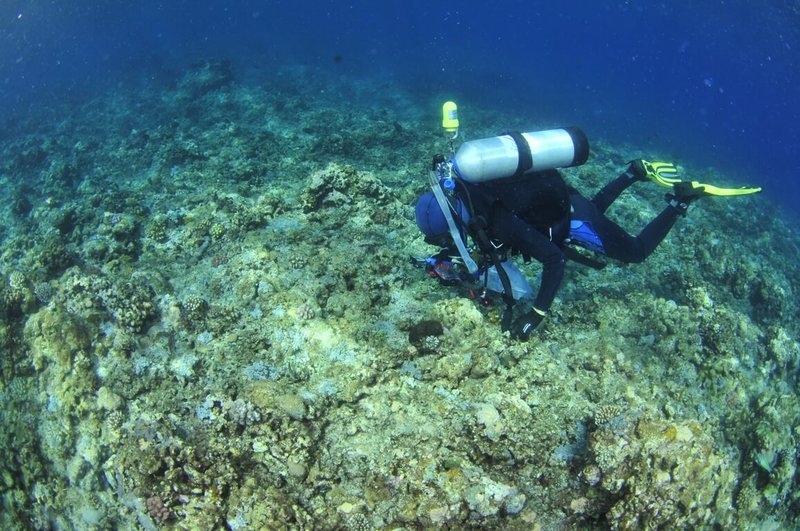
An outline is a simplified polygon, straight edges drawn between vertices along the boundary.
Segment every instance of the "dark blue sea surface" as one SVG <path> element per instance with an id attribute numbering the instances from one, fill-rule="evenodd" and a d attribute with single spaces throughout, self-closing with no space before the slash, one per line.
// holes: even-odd
<path id="1" fill-rule="evenodd" d="M 227 58 L 248 75 L 267 77 L 281 65 L 313 65 L 345 78 L 378 76 L 409 92 L 436 119 L 435 101 L 444 96 L 470 105 L 461 111 L 468 135 L 470 109 L 511 113 L 535 123 L 583 125 L 591 138 L 601 137 L 724 172 L 736 184 L 763 185 L 767 196 L 795 209 L 800 193 L 797 176 L 800 171 L 800 103 L 798 97 L 800 38 L 800 3 L 771 1 L 598 2 L 586 0 L 558 2 L 503 1 L 499 2 L 361 1 L 137 1 L 60 2 L 4 0 L 0 6 L 0 118 L 6 121 L 58 101 L 81 101 L 94 93 L 142 82 L 158 83 L 197 59 Z"/>

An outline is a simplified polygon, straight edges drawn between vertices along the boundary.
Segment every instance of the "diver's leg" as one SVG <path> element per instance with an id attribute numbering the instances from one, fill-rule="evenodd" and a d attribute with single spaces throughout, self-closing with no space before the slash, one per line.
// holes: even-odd
<path id="1" fill-rule="evenodd" d="M 615 179 L 604 186 L 591 200 L 597 207 L 600 213 L 604 213 L 613 202 L 618 198 L 620 194 L 632 184 L 642 179 L 635 172 L 630 166 L 626 171 L 621 174 Z"/>
<path id="2" fill-rule="evenodd" d="M 668 234 L 676 220 L 682 213 L 680 209 L 672 205 L 668 206 L 646 226 L 642 230 L 635 238 L 618 225 L 604 216 L 599 215 L 590 220 L 593 228 L 602 242 L 605 254 L 609 257 L 629 263 L 639 263 L 648 257 Z"/>
<path id="3" fill-rule="evenodd" d="M 660 214 L 644 227 L 636 238 L 638 245 L 638 262 L 641 262 L 649 256 L 663 240 L 672 228 L 679 215 L 683 215 L 681 211 L 673 206 L 667 206 Z"/>

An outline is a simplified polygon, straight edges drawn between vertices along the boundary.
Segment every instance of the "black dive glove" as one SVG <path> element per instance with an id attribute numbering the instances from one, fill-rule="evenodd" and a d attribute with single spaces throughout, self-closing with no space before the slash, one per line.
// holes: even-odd
<path id="1" fill-rule="evenodd" d="M 531 311 L 517 318 L 511 326 L 510 333 L 512 338 L 525 341 L 528 340 L 531 334 L 544 319 L 544 314 L 532 309 Z"/>

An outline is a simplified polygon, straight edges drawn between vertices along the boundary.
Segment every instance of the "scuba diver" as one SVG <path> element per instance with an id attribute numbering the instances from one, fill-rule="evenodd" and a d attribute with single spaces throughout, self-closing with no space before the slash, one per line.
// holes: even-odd
<path id="1" fill-rule="evenodd" d="M 605 265 L 577 251 L 575 245 L 625 263 L 640 263 L 652 253 L 694 201 L 708 195 L 732 196 L 760 192 L 762 188 L 724 188 L 678 179 L 676 166 L 667 162 L 635 160 L 615 179 L 602 188 L 592 199 L 587 199 L 566 183 L 558 169 L 584 164 L 588 158 L 589 146 L 585 134 L 577 127 L 527 133 L 509 133 L 500 136 L 466 142 L 456 152 L 452 150 L 452 141 L 459 134 L 455 103 L 447 102 L 444 108 L 443 126 L 448 133 L 455 133 L 451 140 L 452 159 L 448 161 L 441 155 L 435 156 L 430 177 L 432 190 L 419 197 L 416 206 L 416 222 L 427 243 L 441 247 L 431 258 L 414 260 L 443 282 L 476 281 L 483 275 L 484 299 L 487 290 L 501 293 L 506 305 L 501 322 L 502 331 L 509 331 L 512 338 L 526 340 L 542 321 L 553 302 L 562 280 L 567 259 L 600 269 Z M 604 215 L 606 210 L 630 185 L 643 181 L 649 181 L 671 189 L 666 195 L 667 206 L 634 237 Z M 541 281 L 531 308 L 514 320 L 513 309 L 515 302 L 533 295 L 530 286 L 510 260 L 510 256 L 522 256 L 525 261 L 535 259 L 542 264 Z M 466 245 L 467 237 L 471 238 L 479 259 L 476 263 Z"/>

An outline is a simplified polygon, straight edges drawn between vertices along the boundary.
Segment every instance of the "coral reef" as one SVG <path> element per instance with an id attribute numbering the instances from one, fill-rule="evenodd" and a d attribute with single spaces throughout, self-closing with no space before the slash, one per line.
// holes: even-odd
<path id="1" fill-rule="evenodd" d="M 714 440 L 699 423 L 673 424 L 659 419 L 641 418 L 634 421 L 627 419 L 606 423 L 590 435 L 590 457 L 598 466 L 596 473 L 600 475 L 600 495 L 595 501 L 602 501 L 601 510 L 610 502 L 607 518 L 611 529 L 733 527 L 736 522 L 733 509 L 737 473 L 732 458 L 716 450 Z M 591 510 L 583 507 L 584 514 Z"/>
<path id="2" fill-rule="evenodd" d="M 59 125 L 34 114 L 0 145 L 0 185 L 7 222 L 0 234 L 0 445 L 12 457 L 1 464 L 2 529 L 691 529 L 797 527 L 800 508 L 796 444 L 800 413 L 797 380 L 800 363 L 797 230 L 761 198 L 702 199 L 647 263 L 590 270 L 571 264 L 557 303 L 531 343 L 513 342 L 499 330 L 500 305 L 481 305 L 468 298 L 465 286 L 440 286 L 408 261 L 433 251 L 416 232 L 412 204 L 424 188 L 430 155 L 445 148 L 426 107 L 410 105 L 401 88 L 375 92 L 372 79 L 340 81 L 306 67 L 277 70 L 270 84 L 241 83 L 231 62 L 210 59 L 192 65 L 169 85 L 99 96 L 79 108 L 63 106 Z M 564 171 L 568 182 L 589 194 L 598 188 L 641 149 L 594 140 L 590 164 Z M 613 216 L 634 231 L 662 208 L 661 191 L 642 182 L 615 204 Z M 472 137 L 537 125 L 474 106 Z M 535 264 L 518 264 L 531 279 L 539 272 Z"/>

